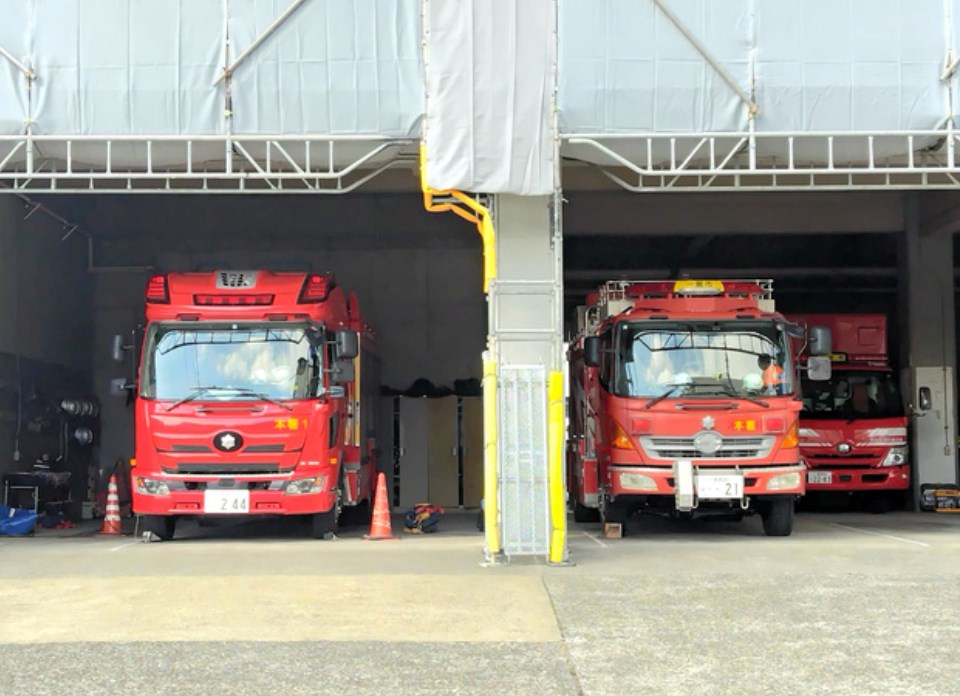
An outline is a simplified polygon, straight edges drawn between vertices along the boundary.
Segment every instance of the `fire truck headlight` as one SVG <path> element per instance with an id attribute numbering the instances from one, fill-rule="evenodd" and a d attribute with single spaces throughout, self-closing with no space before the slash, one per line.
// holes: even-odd
<path id="1" fill-rule="evenodd" d="M 773 476 L 768 480 L 766 490 L 788 490 L 798 488 L 801 483 L 801 474 L 798 472 L 792 472 Z"/>
<path id="2" fill-rule="evenodd" d="M 303 479 L 299 479 L 288 482 L 284 490 L 286 495 L 297 495 L 322 492 L 325 488 L 326 480 L 326 476 L 320 476 Z"/>
<path id="3" fill-rule="evenodd" d="M 633 473 L 621 472 L 619 475 L 620 486 L 625 489 L 634 490 L 654 491 L 657 490 L 657 483 L 652 477 L 638 473 Z"/>
<path id="4" fill-rule="evenodd" d="M 168 486 L 165 482 L 161 481 L 138 477 L 135 479 L 137 491 L 142 494 L 164 496 L 169 495 L 170 491 Z"/>
<path id="5" fill-rule="evenodd" d="M 887 454 L 880 466 L 887 467 L 900 466 L 906 463 L 908 458 L 908 452 L 906 447 L 892 447 Z"/>

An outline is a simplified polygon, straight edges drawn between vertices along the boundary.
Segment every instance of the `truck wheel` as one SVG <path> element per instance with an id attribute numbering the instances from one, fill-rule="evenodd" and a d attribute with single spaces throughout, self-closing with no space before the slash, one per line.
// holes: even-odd
<path id="1" fill-rule="evenodd" d="M 177 517 L 172 515 L 146 515 L 142 517 L 143 528 L 144 532 L 148 532 L 154 534 L 163 541 L 168 541 L 173 539 L 175 532 Z"/>
<path id="2" fill-rule="evenodd" d="M 769 501 L 766 508 L 761 514 L 764 532 L 768 536 L 790 536 L 792 532 L 794 513 L 794 502 L 791 497 L 783 496 Z"/>
<path id="3" fill-rule="evenodd" d="M 574 504 L 574 520 L 578 523 L 597 523 L 600 519 L 600 514 L 598 509 L 585 506 L 577 501 Z"/>
<path id="4" fill-rule="evenodd" d="M 627 522 L 630 511 L 628 505 L 621 501 L 615 501 L 605 500 L 603 506 L 602 511 L 600 511 L 600 519 L 603 524 L 611 523 L 616 524 L 621 524 L 621 536 L 627 536 Z"/>
<path id="5" fill-rule="evenodd" d="M 873 514 L 885 514 L 897 508 L 902 509 L 903 505 L 895 493 L 885 492 L 875 492 L 868 494 L 867 503 L 867 510 Z"/>
<path id="6" fill-rule="evenodd" d="M 329 534 L 334 534 L 338 526 L 337 504 L 330 511 L 314 514 L 312 517 L 312 534 L 315 539 L 323 539 Z"/>
<path id="7" fill-rule="evenodd" d="M 365 500 L 355 506 L 344 508 L 341 513 L 340 522 L 344 524 L 361 526 L 370 524 L 371 518 L 371 505 L 369 500 Z"/>

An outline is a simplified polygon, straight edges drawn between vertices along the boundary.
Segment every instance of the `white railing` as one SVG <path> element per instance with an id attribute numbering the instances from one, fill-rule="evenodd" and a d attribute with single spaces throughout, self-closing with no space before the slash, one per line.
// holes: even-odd
<path id="1" fill-rule="evenodd" d="M 268 192 L 341 194 L 351 192 L 392 168 L 416 163 L 416 141 L 375 136 L 348 136 L 304 135 L 300 136 L 242 135 L 171 136 L 74 136 L 21 135 L 0 137 L 0 190 L 19 192 L 168 192 L 247 193 Z"/>
<path id="2" fill-rule="evenodd" d="M 596 167 L 607 177 L 625 189 L 636 192 L 707 190 L 748 190 L 949 189 L 960 188 L 960 172 L 957 165 L 957 145 L 960 132 L 951 130 L 926 131 L 717 133 L 665 134 L 630 133 L 570 134 L 562 136 L 562 154 L 568 161 L 579 161 Z"/>

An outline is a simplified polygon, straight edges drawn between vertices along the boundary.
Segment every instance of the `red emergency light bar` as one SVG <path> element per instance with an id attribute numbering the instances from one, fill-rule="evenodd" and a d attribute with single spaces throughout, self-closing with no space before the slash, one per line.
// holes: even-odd
<path id="1" fill-rule="evenodd" d="M 274 294 L 197 294 L 193 296 L 195 305 L 212 306 L 244 306 L 267 305 L 273 304 L 274 298 Z"/>
<path id="2" fill-rule="evenodd" d="M 334 282 L 332 276 L 312 274 L 307 276 L 300 294 L 298 303 L 313 303 L 325 301 L 330 291 L 334 286 Z"/>
<path id="3" fill-rule="evenodd" d="M 166 279 L 166 275 L 154 275 L 149 279 L 146 290 L 145 295 L 146 302 L 155 303 L 169 303 L 169 297 Z"/>
<path id="4" fill-rule="evenodd" d="M 708 281 L 690 280 L 692 281 L 656 281 L 635 283 L 627 287 L 624 292 L 628 297 L 643 298 L 695 297 L 761 298 L 767 291 L 759 284 L 750 282 Z"/>

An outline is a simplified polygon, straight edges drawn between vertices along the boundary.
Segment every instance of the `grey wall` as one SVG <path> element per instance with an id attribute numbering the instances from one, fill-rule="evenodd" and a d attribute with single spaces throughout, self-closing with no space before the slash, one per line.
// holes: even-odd
<path id="1" fill-rule="evenodd" d="M 109 360 L 111 337 L 143 321 L 143 290 L 151 269 L 108 270 L 119 266 L 144 265 L 166 272 L 214 269 L 220 267 L 331 271 L 342 286 L 356 291 L 362 308 L 380 335 L 384 384 L 403 389 L 420 377 L 451 387 L 454 380 L 481 377 L 480 356 L 486 341 L 486 301 L 482 291 L 482 258 L 475 228 L 452 215 L 426 214 L 418 194 L 351 195 L 342 199 L 298 197 L 99 197 L 58 198 L 60 211 L 82 222 L 95 236 L 94 312 L 95 348 L 91 363 L 97 390 L 104 402 L 103 463 L 131 455 L 132 412 L 121 399 L 108 397 L 110 378 L 124 376 L 126 368 Z"/>
<path id="2" fill-rule="evenodd" d="M 62 241 L 64 229 L 40 211 L 24 219 L 29 209 L 21 200 L 11 196 L 0 196 L 0 474 L 13 468 L 18 426 L 20 420 L 20 447 L 24 461 L 29 462 L 45 453 L 55 455 L 59 445 L 58 430 L 43 414 L 65 396 L 80 396 L 89 391 L 87 376 L 90 359 L 90 289 L 86 274 L 86 242 L 81 235 L 75 234 Z"/>

